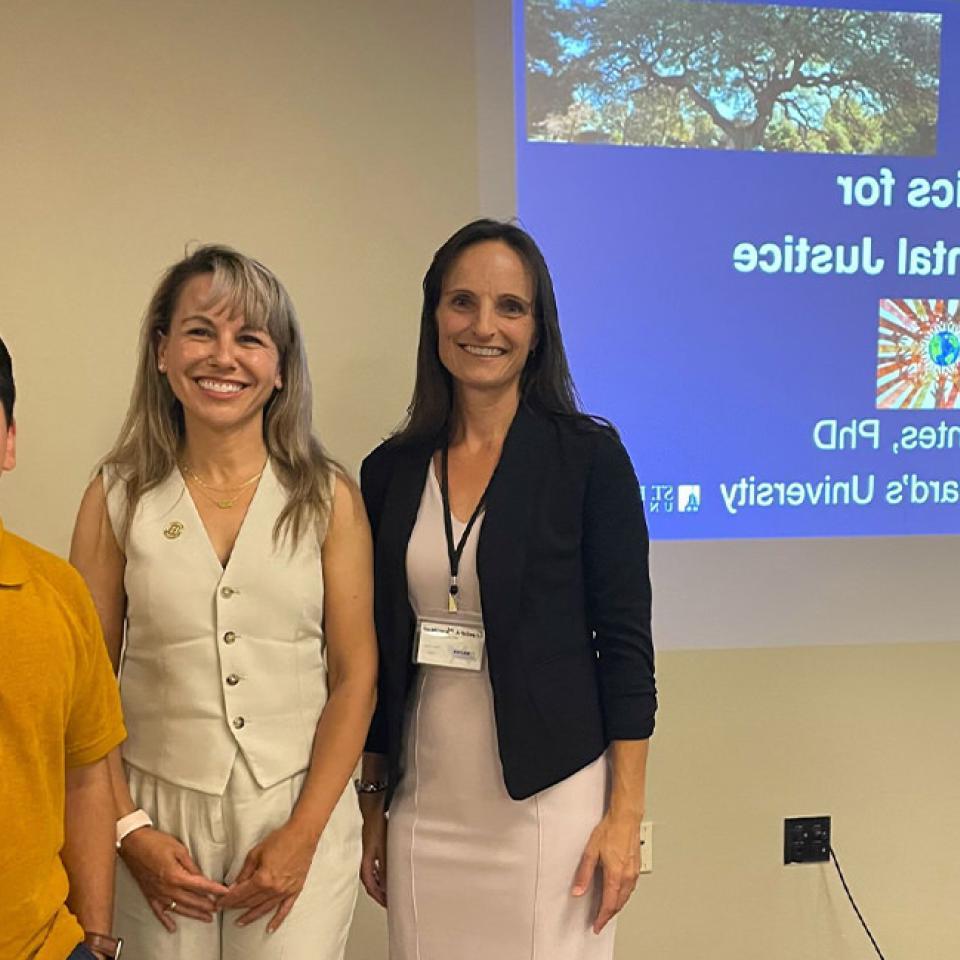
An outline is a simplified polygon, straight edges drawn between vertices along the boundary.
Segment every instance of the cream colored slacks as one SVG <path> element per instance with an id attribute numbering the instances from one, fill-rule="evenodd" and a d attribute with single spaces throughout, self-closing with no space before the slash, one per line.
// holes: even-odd
<path id="1" fill-rule="evenodd" d="M 124 938 L 123 960 L 342 960 L 356 899 L 360 853 L 360 818 L 353 786 L 349 785 L 334 811 L 320 841 L 304 889 L 281 927 L 273 935 L 265 932 L 272 912 L 243 928 L 234 924 L 241 911 L 227 911 L 210 924 L 177 915 L 177 931 L 170 934 L 159 922 L 125 864 L 118 862 L 114 924 L 115 933 Z M 250 848 L 288 820 L 306 775 L 300 774 L 266 790 L 259 788 L 243 758 L 239 754 L 223 797 L 180 788 L 129 766 L 127 770 L 133 801 L 150 815 L 158 828 L 179 838 L 206 876 L 227 884 L 237 875 Z"/>

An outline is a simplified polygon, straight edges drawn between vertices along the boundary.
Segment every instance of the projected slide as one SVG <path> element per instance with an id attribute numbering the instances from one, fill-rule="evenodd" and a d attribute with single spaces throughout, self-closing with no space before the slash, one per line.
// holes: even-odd
<path id="1" fill-rule="evenodd" d="M 960 5 L 944 0 L 764 3 L 699 0 L 515 0 L 517 194 L 520 219 L 542 243 L 556 279 L 565 338 L 584 406 L 617 424 L 641 477 L 652 535 L 660 540 L 960 533 Z"/>

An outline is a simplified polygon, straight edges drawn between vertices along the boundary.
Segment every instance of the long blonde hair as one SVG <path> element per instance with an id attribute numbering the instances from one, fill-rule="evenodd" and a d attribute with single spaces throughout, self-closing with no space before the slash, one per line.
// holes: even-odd
<path id="1" fill-rule="evenodd" d="M 252 326 L 266 330 L 278 348 L 282 388 L 275 391 L 265 406 L 263 428 L 265 445 L 288 499 L 274 526 L 275 541 L 288 532 L 296 543 L 312 525 L 319 531 L 325 526 L 331 508 L 334 471 L 338 469 L 312 431 L 312 388 L 303 341 L 292 301 L 278 278 L 262 264 L 224 245 L 202 245 L 167 270 L 151 299 L 142 322 L 136 375 L 128 411 L 114 446 L 99 466 L 108 468 L 110 485 L 122 479 L 126 486 L 126 512 L 121 535 L 125 541 L 139 498 L 160 484 L 176 468 L 186 429 L 182 407 L 158 367 L 158 337 L 168 334 L 177 299 L 185 283 L 197 275 L 211 274 L 210 303 L 224 300 Z"/>

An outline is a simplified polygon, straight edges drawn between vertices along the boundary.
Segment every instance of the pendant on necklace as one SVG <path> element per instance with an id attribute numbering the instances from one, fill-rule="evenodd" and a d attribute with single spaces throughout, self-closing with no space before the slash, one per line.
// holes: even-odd
<path id="1" fill-rule="evenodd" d="M 231 499 L 219 499 L 215 501 L 217 507 L 221 509 L 228 509 L 232 507 L 236 502 L 236 498 Z"/>

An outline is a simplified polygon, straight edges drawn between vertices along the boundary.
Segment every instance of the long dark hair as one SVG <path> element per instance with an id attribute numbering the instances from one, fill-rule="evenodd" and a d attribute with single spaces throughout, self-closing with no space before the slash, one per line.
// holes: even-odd
<path id="1" fill-rule="evenodd" d="M 520 400 L 539 413 L 588 419 L 581 414 L 579 398 L 571 376 L 562 340 L 552 279 L 540 248 L 527 232 L 515 224 L 491 219 L 478 219 L 460 228 L 436 252 L 423 280 L 423 294 L 415 386 L 406 419 L 394 437 L 399 442 L 441 441 L 447 437 L 453 425 L 453 379 L 439 358 L 437 312 L 446 275 L 461 254 L 476 243 L 498 240 L 508 245 L 524 261 L 533 281 L 533 312 L 536 334 L 536 347 L 529 354 L 520 382 Z"/>

